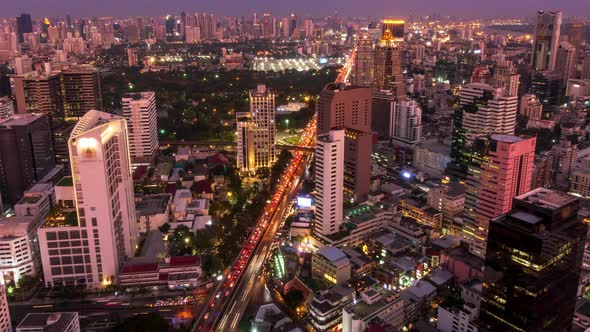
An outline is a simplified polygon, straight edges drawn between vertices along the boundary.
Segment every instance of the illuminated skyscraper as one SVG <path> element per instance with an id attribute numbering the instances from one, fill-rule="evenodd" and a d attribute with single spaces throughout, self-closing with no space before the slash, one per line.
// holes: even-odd
<path id="1" fill-rule="evenodd" d="M 30 14 L 26 14 L 24 13 L 22 14 L 16 18 L 17 28 L 19 43 L 23 43 L 25 41 L 24 38 L 24 34 L 27 33 L 32 33 L 33 31 L 32 22 Z"/>
<path id="2" fill-rule="evenodd" d="M 374 60 L 373 40 L 370 34 L 365 31 L 358 32 L 356 43 L 356 56 L 353 69 L 353 83 L 357 86 L 370 87 L 373 80 L 373 58 Z"/>
<path id="3" fill-rule="evenodd" d="M 557 51 L 560 38 L 560 30 L 562 22 L 562 12 L 539 11 L 537 15 L 536 29 L 534 35 L 533 49 L 531 59 L 531 63 L 534 70 L 555 70 Z"/>
<path id="4" fill-rule="evenodd" d="M 373 86 L 376 91 L 389 90 L 399 99 L 404 98 L 406 94 L 405 88 L 405 84 L 403 80 L 402 61 L 401 55 L 402 51 L 400 44 L 403 40 L 404 21 L 389 20 L 385 20 L 382 27 L 383 33 L 380 40 L 375 48 L 374 59 L 374 71 L 373 75 L 374 81 Z"/>
<path id="5" fill-rule="evenodd" d="M 576 295 L 579 283 L 587 231 L 587 226 L 578 214 L 580 207 L 579 199 L 565 193 L 543 188 L 539 188 L 515 197 L 513 209 L 490 223 L 480 315 L 480 326 L 488 331 L 570 331 L 578 299 Z"/>
<path id="6" fill-rule="evenodd" d="M 490 220 L 509 211 L 512 207 L 512 198 L 527 192 L 531 189 L 535 151 L 536 137 L 525 138 L 501 134 L 494 134 L 489 136 L 481 136 L 477 137 L 471 148 L 472 159 L 468 167 L 468 174 L 466 184 L 466 189 L 465 209 L 463 217 L 464 223 L 461 236 L 469 243 L 470 252 L 483 258 L 485 254 L 488 229 Z"/>
<path id="7" fill-rule="evenodd" d="M 95 286 L 116 283 L 116 277 L 125 260 L 133 256 L 137 242 L 137 221 L 135 213 L 135 202 L 131 172 L 126 121 L 119 116 L 93 110 L 87 113 L 79 120 L 72 133 L 69 142 L 72 170 L 72 176 L 76 207 L 70 218 L 65 214 L 48 218 L 43 227 L 38 230 L 45 282 L 47 287 L 83 284 Z M 51 250 L 58 247 L 62 250 Z"/>
<path id="8" fill-rule="evenodd" d="M 422 138 L 422 110 L 416 101 L 412 100 L 400 100 L 395 102 L 394 107 L 394 112 L 392 118 L 393 140 L 405 145 L 410 146 L 417 144 Z"/>
<path id="9" fill-rule="evenodd" d="M 122 99 L 123 115 L 127 122 L 130 156 L 134 164 L 150 164 L 155 156 L 158 148 L 157 117 L 156 100 L 154 92 L 127 93 Z"/>
<path id="10" fill-rule="evenodd" d="M 91 110 L 102 110 L 102 98 L 101 93 L 100 78 L 98 70 L 94 67 L 89 65 L 77 65 L 65 68 L 61 72 L 61 77 L 65 115 L 70 118 L 77 119 L 81 117 L 87 112 Z"/>
<path id="11" fill-rule="evenodd" d="M 344 160 L 344 138 L 345 134 L 344 130 L 333 130 L 326 134 L 318 135 L 316 143 L 315 160 L 316 206 L 314 224 L 314 232 L 322 238 L 339 232 L 339 227 L 343 219 L 343 182 L 344 174 L 343 170 Z"/>

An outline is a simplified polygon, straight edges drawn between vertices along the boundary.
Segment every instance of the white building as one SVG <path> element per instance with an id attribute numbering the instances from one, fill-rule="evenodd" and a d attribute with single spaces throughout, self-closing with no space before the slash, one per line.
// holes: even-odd
<path id="1" fill-rule="evenodd" d="M 0 285 L 0 332 L 13 332 L 12 327 L 7 297 L 6 289 L 5 285 Z"/>
<path id="2" fill-rule="evenodd" d="M 329 282 L 335 285 L 341 285 L 350 279 L 351 275 L 351 263 L 345 254 L 339 248 L 327 246 L 320 249 L 313 253 L 312 260 L 312 277 Z"/>
<path id="3" fill-rule="evenodd" d="M 393 140 L 405 144 L 413 145 L 422 139 L 422 110 L 416 101 L 412 100 L 400 100 L 395 102 L 393 120 L 393 134 L 392 136 Z"/>
<path id="4" fill-rule="evenodd" d="M 505 96 L 503 88 L 496 88 L 488 84 L 482 83 L 470 83 L 462 88 L 460 94 L 460 103 L 463 113 L 462 128 L 466 133 L 467 146 L 471 146 L 476 136 L 481 135 L 494 134 L 502 134 L 513 135 L 515 130 L 518 101 L 518 96 Z"/>
<path id="5" fill-rule="evenodd" d="M 0 273 L 3 277 L 2 284 L 14 283 L 15 286 L 23 275 L 34 276 L 37 272 L 37 268 L 36 261 L 39 255 L 35 229 L 36 218 L 32 217 L 16 217 L 0 218 Z"/>
<path id="6" fill-rule="evenodd" d="M 437 324 L 437 329 L 443 332 L 477 332 L 478 330 L 477 325 L 473 321 L 477 316 L 478 312 L 473 304 L 467 303 L 461 308 L 454 307 L 448 308 L 441 305 L 438 307 Z"/>
<path id="7" fill-rule="evenodd" d="M 0 97 L 0 120 L 3 119 L 10 117 L 14 112 L 14 103 L 12 99 L 8 96 L 3 96 L 5 97 Z"/>
<path id="8" fill-rule="evenodd" d="M 157 115 L 155 93 L 153 92 L 127 93 L 122 99 L 123 115 L 127 122 L 130 155 L 134 164 L 141 163 L 145 163 L 150 164 L 158 148 Z"/>
<path id="9" fill-rule="evenodd" d="M 126 122 L 123 118 L 110 114 L 93 110 L 86 113 L 75 126 L 68 142 L 71 159 L 73 184 L 75 190 L 76 208 L 71 211 L 55 211 L 38 231 L 40 242 L 43 270 L 46 286 L 84 284 L 93 286 L 108 285 L 116 281 L 116 276 L 127 257 L 131 257 L 136 249 L 137 227 Z"/>
<path id="10" fill-rule="evenodd" d="M 404 300 L 399 293 L 393 293 L 368 287 L 361 295 L 361 300 L 354 304 L 344 309 L 342 315 L 342 332 L 361 332 L 366 331 L 373 319 L 378 319 L 385 323 L 393 326 L 397 330 L 401 330 L 404 324 L 405 319 L 404 314 Z"/>
<path id="11" fill-rule="evenodd" d="M 451 161 L 450 154 L 451 149 L 449 144 L 435 139 L 433 140 L 424 140 L 415 147 L 414 152 L 413 166 L 420 171 L 426 173 L 432 177 L 440 178 L 444 173 L 448 163 Z"/>
<path id="12" fill-rule="evenodd" d="M 316 198 L 315 223 L 314 228 L 317 235 L 324 238 L 329 235 L 337 233 L 343 218 L 343 188 L 344 166 L 344 145 L 345 133 L 343 129 L 336 131 L 332 131 L 328 134 L 318 136 L 316 143 L 315 156 L 315 172 Z"/>

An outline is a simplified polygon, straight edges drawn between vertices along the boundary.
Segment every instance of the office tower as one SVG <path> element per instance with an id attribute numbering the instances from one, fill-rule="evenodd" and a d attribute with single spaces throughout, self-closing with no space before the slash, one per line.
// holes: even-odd
<path id="1" fill-rule="evenodd" d="M 494 133 L 511 135 L 515 132 L 517 107 L 518 101 L 517 96 L 505 96 L 502 88 L 496 88 L 488 84 L 476 83 L 471 83 L 466 85 L 461 89 L 460 96 L 460 108 L 454 112 L 453 121 L 452 147 L 451 156 L 456 163 L 465 165 L 470 159 L 470 147 L 477 135 L 485 135 Z"/>
<path id="2" fill-rule="evenodd" d="M 263 16 L 262 29 L 263 37 L 268 38 L 273 38 L 275 33 L 274 32 L 273 19 L 270 13 L 264 13 Z"/>
<path id="3" fill-rule="evenodd" d="M 562 12 L 539 11 L 537 15 L 537 19 L 534 37 L 533 47 L 531 59 L 531 63 L 534 70 L 539 71 L 555 69 L 557 50 L 560 37 L 560 29 L 562 22 Z"/>
<path id="4" fill-rule="evenodd" d="M 584 27 L 585 29 L 584 23 L 580 22 L 573 22 L 575 23 L 570 23 L 566 24 L 566 29 L 567 39 L 569 43 L 573 45 L 573 46 L 576 50 L 580 50 L 581 44 L 584 39 L 583 34 L 584 36 Z"/>
<path id="5" fill-rule="evenodd" d="M 422 110 L 416 101 L 412 100 L 397 100 L 394 105 L 394 110 L 392 119 L 393 127 L 393 131 L 392 136 L 393 140 L 404 145 L 412 146 L 418 143 L 422 138 Z"/>
<path id="6" fill-rule="evenodd" d="M 122 99 L 123 116 L 127 122 L 127 128 L 129 140 L 129 147 L 132 163 L 137 164 L 151 164 L 158 148 L 159 143 L 158 138 L 156 100 L 154 92 L 141 92 L 139 93 L 130 93 L 125 95 Z"/>
<path id="7" fill-rule="evenodd" d="M 519 88 L 520 80 L 520 76 L 517 72 L 517 68 L 515 67 L 513 62 L 508 60 L 504 60 L 502 61 L 498 61 L 494 67 L 494 73 L 492 79 L 492 83 L 495 87 L 499 87 L 504 89 L 504 94 L 507 96 L 517 96 Z"/>
<path id="8" fill-rule="evenodd" d="M 588 80 L 590 80 L 590 56 L 586 56 L 583 61 L 582 68 L 581 79 Z"/>
<path id="9" fill-rule="evenodd" d="M 357 37 L 356 44 L 356 55 L 353 70 L 353 84 L 357 86 L 370 87 L 373 79 L 373 40 L 371 35 L 365 31 L 360 31 Z"/>
<path id="10" fill-rule="evenodd" d="M 370 190 L 370 155 L 372 150 L 371 129 L 371 88 L 355 87 L 339 83 L 327 84 L 320 94 L 320 99 L 317 105 L 318 123 L 318 135 L 323 135 L 334 129 L 346 129 L 345 139 L 344 188 L 347 200 L 364 201 Z"/>
<path id="11" fill-rule="evenodd" d="M 177 29 L 175 17 L 171 15 L 167 15 L 165 19 L 165 25 L 166 41 L 170 42 L 174 42 L 176 39 Z"/>
<path id="12" fill-rule="evenodd" d="M 572 144 L 571 141 L 562 139 L 551 148 L 554 155 L 554 164 L 553 168 L 555 177 L 555 185 L 558 189 L 566 191 L 569 188 L 570 178 L 575 167 L 578 154 L 578 149 L 576 144 Z"/>
<path id="13" fill-rule="evenodd" d="M 332 83 L 325 86 L 321 93 L 317 108 L 318 123 L 317 128 L 318 135 L 327 134 L 331 129 L 336 128 L 341 129 L 348 128 L 364 132 L 371 132 L 371 90 L 367 88 L 351 86 L 343 83 Z"/>
<path id="14" fill-rule="evenodd" d="M 396 97 L 390 92 L 383 93 L 377 93 L 372 96 L 371 131 L 377 133 L 380 139 L 390 139 L 393 135 L 394 125 L 394 120 Z"/>
<path id="15" fill-rule="evenodd" d="M 332 130 L 325 134 L 318 135 L 316 142 L 315 155 L 315 163 L 316 207 L 314 225 L 314 233 L 326 240 L 328 236 L 339 232 L 339 227 L 343 219 L 343 207 L 344 149 L 344 142 L 345 130 Z"/>
<path id="16" fill-rule="evenodd" d="M 61 71 L 61 76 L 64 107 L 65 113 L 67 117 L 77 119 L 81 117 L 90 110 L 102 110 L 102 102 L 100 82 L 99 72 L 95 67 L 87 65 L 78 65 L 65 68 Z"/>
<path id="17" fill-rule="evenodd" d="M 0 120 L 10 117 L 14 112 L 14 103 L 12 99 L 8 96 L 4 96 L 0 97 Z"/>
<path id="18" fill-rule="evenodd" d="M 61 84 L 61 79 L 59 74 L 51 74 L 39 75 L 35 73 L 33 74 L 18 75 L 13 77 L 14 85 L 14 93 L 17 106 L 17 112 L 21 114 L 33 112 L 44 112 L 48 113 L 51 119 L 62 119 L 64 116 L 64 107 Z"/>
<path id="19" fill-rule="evenodd" d="M 539 72 L 535 72 L 532 77 L 530 92 L 536 95 L 544 106 L 544 111 L 547 113 L 556 113 L 558 110 L 561 103 L 562 87 L 562 77 L 557 73 L 553 71 L 541 71 Z"/>
<path id="20" fill-rule="evenodd" d="M 469 251 L 473 254 L 483 258 L 485 255 L 488 230 L 490 220 L 510 211 L 514 197 L 530 191 L 531 185 L 535 152 L 536 137 L 526 138 L 502 134 L 493 134 L 489 136 L 478 136 L 471 148 L 472 160 L 468 167 L 468 174 L 466 184 L 465 210 L 463 218 L 464 224 L 462 229 L 464 240 L 469 243 Z"/>
<path id="21" fill-rule="evenodd" d="M 580 219 L 577 214 L 580 208 L 578 198 L 561 192 L 543 188 L 539 188 L 514 198 L 514 208 L 506 214 L 492 221 L 490 226 L 480 313 L 480 325 L 490 331 L 570 331 L 577 300 L 576 294 L 580 277 L 587 227 Z"/>
<path id="22" fill-rule="evenodd" d="M 530 119 L 536 120 L 540 120 L 542 116 L 543 110 L 543 106 L 538 99 L 534 94 L 526 94 L 521 97 L 520 102 L 519 114 Z"/>
<path id="23" fill-rule="evenodd" d="M 383 33 L 380 40 L 375 48 L 374 59 L 374 71 L 373 75 L 374 81 L 373 86 L 376 91 L 389 90 L 399 99 L 404 98 L 406 94 L 405 88 L 405 84 L 403 80 L 402 63 L 402 51 L 400 43 L 403 39 L 403 33 L 400 39 L 400 30 L 403 31 L 404 21 L 385 20 L 383 24 Z"/>
<path id="24" fill-rule="evenodd" d="M 19 114 L 0 121 L 0 191 L 4 204 L 14 205 L 21 198 L 24 191 L 51 171 L 55 165 L 50 132 L 49 120 L 46 114 Z"/>
<path id="25" fill-rule="evenodd" d="M 289 23 L 289 36 L 293 37 L 294 34 L 297 28 L 297 18 L 295 14 L 291 14 L 290 16 Z"/>
<path id="26" fill-rule="evenodd" d="M 241 112 L 236 114 L 238 155 L 237 160 L 237 165 L 240 170 L 244 172 L 253 172 L 261 168 L 270 168 L 276 159 L 275 152 L 275 99 L 276 95 L 264 85 L 258 85 L 256 89 L 250 91 L 250 113 Z"/>
<path id="27" fill-rule="evenodd" d="M 556 63 L 555 71 L 560 74 L 562 78 L 562 82 L 563 86 L 566 86 L 570 78 L 574 78 L 575 73 L 576 69 L 576 65 L 577 51 L 571 43 L 562 41 L 560 42 L 557 50 Z"/>
<path id="28" fill-rule="evenodd" d="M 32 33 L 33 29 L 32 22 L 30 14 L 26 14 L 24 13 L 19 16 L 16 19 L 17 28 L 18 36 L 19 43 L 23 43 L 25 41 L 24 38 L 24 34 L 27 33 Z"/>
<path id="29" fill-rule="evenodd" d="M 0 332 L 12 332 L 12 327 L 9 309 L 7 298 L 6 285 L 0 285 Z"/>
<path id="30" fill-rule="evenodd" d="M 546 151 L 539 154 L 535 155 L 531 188 L 531 189 L 535 189 L 541 187 L 548 188 L 551 184 L 553 176 L 554 154 L 552 151 Z"/>
<path id="31" fill-rule="evenodd" d="M 137 232 L 134 196 L 126 124 L 124 119 L 118 116 L 93 110 L 85 114 L 76 124 L 69 141 L 76 209 L 69 211 L 65 209 L 54 211 L 38 231 L 45 283 L 47 287 L 85 284 L 90 286 L 109 285 L 116 282 L 116 277 L 125 259 L 132 256 L 136 247 Z M 51 250 L 58 247 L 62 250 Z"/>

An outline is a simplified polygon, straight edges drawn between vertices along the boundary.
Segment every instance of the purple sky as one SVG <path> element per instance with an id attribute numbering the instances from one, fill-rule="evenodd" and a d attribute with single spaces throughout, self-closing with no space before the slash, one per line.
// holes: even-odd
<path id="1" fill-rule="evenodd" d="M 427 15 L 436 12 L 444 15 L 453 14 L 460 16 L 533 16 L 536 10 L 562 10 L 566 16 L 590 16 L 590 0 L 445 0 L 253 0 L 1 0 L 0 16 L 14 16 L 22 12 L 32 13 L 33 17 L 48 16 L 59 16 L 69 13 L 75 16 L 108 16 L 163 15 L 167 13 L 177 13 L 183 10 L 187 12 L 202 11 L 213 12 L 219 15 L 245 15 L 256 11 L 260 13 L 268 10 L 277 15 L 284 15 L 293 12 L 299 15 L 318 17 L 332 14 L 336 9 L 341 15 L 368 16 L 382 17 L 391 16 Z"/>

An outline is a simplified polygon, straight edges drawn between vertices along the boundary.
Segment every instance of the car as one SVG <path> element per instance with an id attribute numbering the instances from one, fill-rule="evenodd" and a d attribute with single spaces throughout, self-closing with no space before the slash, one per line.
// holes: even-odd
<path id="1" fill-rule="evenodd" d="M 206 320 L 209 318 L 210 314 L 208 311 L 204 316 L 203 319 Z"/>
<path id="2" fill-rule="evenodd" d="M 230 288 L 233 288 L 234 287 L 234 283 L 233 280 L 230 284 Z"/>
<path id="3" fill-rule="evenodd" d="M 215 302 L 211 302 L 210 306 L 212 309 L 215 305 Z"/>
<path id="4" fill-rule="evenodd" d="M 225 293 L 225 297 L 228 297 L 230 293 L 230 292 L 228 289 Z"/>

